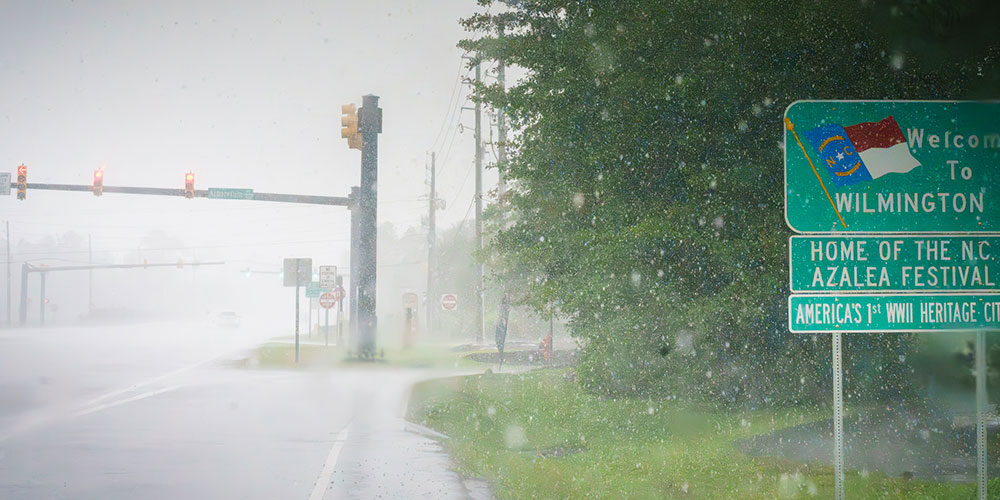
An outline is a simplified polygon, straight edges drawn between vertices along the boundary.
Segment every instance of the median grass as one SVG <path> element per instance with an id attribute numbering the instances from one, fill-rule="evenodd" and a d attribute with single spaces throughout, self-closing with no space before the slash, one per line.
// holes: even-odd
<path id="1" fill-rule="evenodd" d="M 430 345 L 419 345 L 409 348 L 386 349 L 379 352 L 380 356 L 374 360 L 359 360 L 346 350 L 338 347 L 311 343 L 302 343 L 299 347 L 299 362 L 295 363 L 295 348 L 292 342 L 269 342 L 256 347 L 244 357 L 234 362 L 236 367 L 256 369 L 319 369 L 348 366 L 355 367 L 396 367 L 419 368 L 456 368 L 463 369 L 483 366 L 465 358 L 460 353 L 452 352 L 442 346 Z"/>
<path id="2" fill-rule="evenodd" d="M 625 498 L 728 499 L 831 498 L 833 494 L 833 467 L 746 456 L 733 443 L 744 438 L 830 417 L 828 410 L 795 408 L 727 412 L 672 400 L 603 399 L 585 392 L 561 370 L 541 370 L 521 375 L 491 374 L 426 381 L 414 389 L 409 418 L 449 436 L 444 442 L 462 475 L 486 478 L 498 498 Z M 975 485 L 887 477 L 881 473 L 847 472 L 847 498 L 884 499 L 974 498 Z M 1000 498 L 1000 481 L 991 481 L 991 498 Z"/>

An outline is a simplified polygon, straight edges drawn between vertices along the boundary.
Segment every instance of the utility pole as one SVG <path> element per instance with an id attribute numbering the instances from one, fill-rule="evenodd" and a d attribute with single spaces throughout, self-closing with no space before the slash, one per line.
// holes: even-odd
<path id="1" fill-rule="evenodd" d="M 26 325 L 27 317 L 27 282 L 29 270 L 31 266 L 26 262 L 22 263 L 21 278 L 19 312 L 19 323 L 22 327 Z"/>
<path id="2" fill-rule="evenodd" d="M 344 299 L 342 298 L 338 300 L 337 325 L 337 346 L 339 347 L 343 345 L 343 305 Z M 343 276 L 337 276 L 336 281 L 338 287 L 343 287 Z"/>
<path id="3" fill-rule="evenodd" d="M 350 306 L 349 343 L 352 349 L 360 349 L 358 318 L 358 280 L 360 273 L 358 268 L 360 247 L 359 242 L 359 223 L 360 219 L 359 196 L 360 187 L 354 185 L 350 192 L 350 216 L 351 231 L 350 242 L 351 247 L 350 254 L 350 284 L 348 293 Z"/>
<path id="4" fill-rule="evenodd" d="M 505 109 L 497 109 L 497 126 L 499 139 L 497 143 L 498 153 L 498 202 L 501 209 L 500 212 L 501 221 L 503 221 L 503 210 L 504 196 L 506 192 L 506 177 L 505 173 L 507 160 L 507 132 L 505 116 Z M 498 60 L 498 80 L 501 91 L 505 93 L 505 61 L 501 56 Z M 501 23 L 498 27 L 499 37 L 502 39 L 504 35 L 504 27 Z"/>
<path id="5" fill-rule="evenodd" d="M 382 131 L 382 110 L 378 106 L 378 96 L 365 94 L 359 116 L 359 126 L 362 138 L 361 171 L 361 184 L 359 194 L 359 238 L 360 248 L 359 263 L 358 298 L 360 337 L 359 354 L 363 357 L 375 358 L 376 350 L 375 338 L 377 329 L 376 301 L 377 297 L 376 283 L 377 275 L 377 182 L 378 160 L 378 136 Z"/>
<path id="6" fill-rule="evenodd" d="M 39 305 L 40 309 L 40 321 L 39 326 L 44 328 L 45 321 L 46 283 L 46 273 L 41 271 L 40 276 L 40 301 Z"/>
<path id="7" fill-rule="evenodd" d="M 93 271 L 91 268 L 88 272 L 88 314 L 93 315 Z M 92 236 L 88 233 L 88 265 L 93 266 L 92 243 Z"/>
<path id="8" fill-rule="evenodd" d="M 483 246 L 482 229 L 482 143 L 481 116 L 482 107 L 480 99 L 476 98 L 475 103 L 475 200 L 475 247 L 477 251 L 481 251 Z M 484 314 L 484 267 L 481 261 L 476 263 L 476 323 L 477 333 L 476 340 L 480 345 L 484 342 L 485 319 Z M 476 84 L 481 83 L 481 64 L 477 57 L 475 72 Z"/>
<path id="9" fill-rule="evenodd" d="M 431 154 L 430 175 L 429 216 L 428 240 L 428 253 L 427 264 L 428 268 L 426 292 L 426 315 L 427 335 L 434 335 L 433 324 L 433 306 L 436 302 L 434 298 L 434 284 L 433 280 L 434 270 L 434 261 L 436 238 L 436 206 L 437 202 L 436 197 L 436 155 L 433 151 Z"/>
<path id="10" fill-rule="evenodd" d="M 5 221 L 6 231 L 6 280 L 7 284 L 6 307 L 6 318 L 8 327 L 13 326 L 12 315 L 12 303 L 11 296 L 12 292 L 11 283 L 11 262 L 10 239 L 9 221 Z"/>

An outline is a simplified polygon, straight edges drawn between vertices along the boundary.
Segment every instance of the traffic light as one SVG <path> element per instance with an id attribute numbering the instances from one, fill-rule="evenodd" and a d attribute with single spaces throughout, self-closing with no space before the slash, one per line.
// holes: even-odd
<path id="1" fill-rule="evenodd" d="M 358 118 L 358 113 L 356 105 L 352 104 L 346 104 L 341 106 L 343 116 L 341 120 L 342 127 L 341 131 L 342 137 L 348 139 L 349 148 L 362 150 L 362 138 L 359 131 Z"/>
<path id="2" fill-rule="evenodd" d="M 17 167 L 17 200 L 26 200 L 26 191 L 27 187 L 26 178 L 27 167 L 23 164 Z"/>
<path id="3" fill-rule="evenodd" d="M 93 188 L 93 194 L 96 196 L 101 196 L 103 192 L 103 170 L 104 169 L 100 168 L 94 171 Z"/>
<path id="4" fill-rule="evenodd" d="M 185 198 L 194 198 L 194 175 L 191 171 L 185 174 Z"/>

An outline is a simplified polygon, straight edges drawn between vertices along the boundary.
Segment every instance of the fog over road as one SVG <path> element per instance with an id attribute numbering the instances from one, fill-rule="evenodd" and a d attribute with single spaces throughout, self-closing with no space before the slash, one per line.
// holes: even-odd
<path id="1" fill-rule="evenodd" d="M 157 324 L 107 327 L 73 327 L 0 331 L 0 498 L 20 499 L 47 498 L 246 498 L 250 499 L 417 498 L 465 498 L 471 495 L 459 477 L 448 469 L 448 459 L 435 441 L 409 430 L 402 416 L 409 387 L 420 379 L 450 374 L 428 370 L 382 368 L 373 366 L 319 370 L 255 370 L 233 367 L 231 362 L 272 335 L 274 331 Z"/>

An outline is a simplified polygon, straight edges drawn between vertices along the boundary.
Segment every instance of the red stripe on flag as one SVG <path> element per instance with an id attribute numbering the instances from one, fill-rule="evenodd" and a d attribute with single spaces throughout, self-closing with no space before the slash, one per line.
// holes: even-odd
<path id="1" fill-rule="evenodd" d="M 845 131 L 859 153 L 871 148 L 888 148 L 906 141 L 901 129 L 893 117 L 891 116 L 877 122 L 865 122 L 845 127 Z"/>

